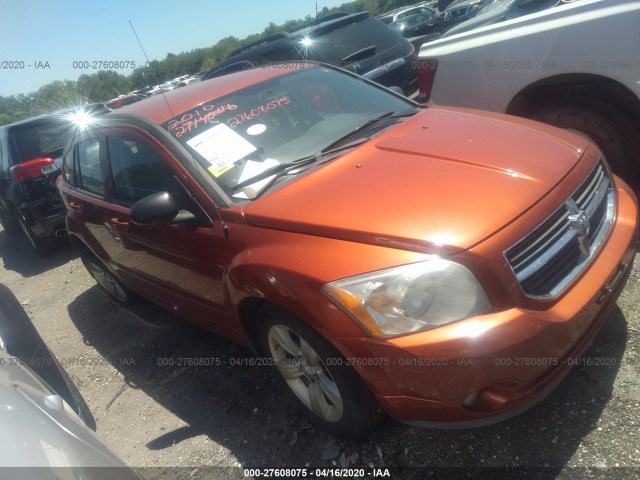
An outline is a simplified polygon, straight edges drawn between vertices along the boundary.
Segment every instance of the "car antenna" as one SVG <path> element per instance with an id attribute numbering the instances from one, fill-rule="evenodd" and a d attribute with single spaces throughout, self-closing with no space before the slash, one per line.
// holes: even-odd
<path id="1" fill-rule="evenodd" d="M 145 57 L 148 65 L 150 62 L 142 44 L 136 31 L 130 19 L 129 21 L 130 25 Z M 216 211 L 221 221 L 223 230 L 224 236 L 227 240 L 229 237 L 229 229 L 217 208 L 216 207 Z M 172 119 L 175 116 L 165 95 L 164 91 L 160 93 L 163 97 L 171 114 Z"/>
<path id="2" fill-rule="evenodd" d="M 142 50 L 146 60 L 148 66 L 150 62 L 147 55 L 145 50 L 133 25 L 130 19 L 129 21 L 130 25 Z M 161 92 L 160 92 L 164 99 L 170 112 L 172 118 L 176 116 L 174 114 L 166 97 L 164 91 L 163 91 Z"/>

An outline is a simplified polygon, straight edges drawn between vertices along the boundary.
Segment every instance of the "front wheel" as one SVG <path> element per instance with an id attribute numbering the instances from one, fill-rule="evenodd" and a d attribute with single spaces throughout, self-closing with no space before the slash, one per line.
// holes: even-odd
<path id="1" fill-rule="evenodd" d="M 366 436 L 383 416 L 373 396 L 355 371 L 329 342 L 300 319 L 278 308 L 266 306 L 259 312 L 258 337 L 262 351 L 272 359 L 277 368 L 278 375 L 286 389 L 314 425 L 335 436 L 353 439 L 360 439 Z"/>

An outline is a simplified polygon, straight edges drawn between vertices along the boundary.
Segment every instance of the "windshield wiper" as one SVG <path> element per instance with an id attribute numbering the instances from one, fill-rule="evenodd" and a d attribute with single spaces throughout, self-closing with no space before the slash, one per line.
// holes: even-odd
<path id="1" fill-rule="evenodd" d="M 325 155 L 333 153 L 347 147 L 353 146 L 354 142 L 347 142 L 357 134 L 377 124 L 383 120 L 408 117 L 416 114 L 419 110 L 412 110 L 396 114 L 389 112 L 383 114 L 366 122 L 321 150 L 319 154 L 310 155 L 296 160 L 292 162 L 283 163 L 267 169 L 262 172 L 239 183 L 230 189 L 234 193 L 242 190 L 246 187 L 253 185 L 263 180 L 270 178 L 269 182 L 261 187 L 259 191 L 255 195 L 251 196 L 244 192 L 250 199 L 254 199 L 269 188 L 274 183 L 276 179 L 302 167 L 319 162 Z M 361 143 L 368 139 L 362 138 L 356 142 Z"/>
<path id="2" fill-rule="evenodd" d="M 392 110 L 369 120 L 357 127 L 353 130 L 329 144 L 321 150 L 321 154 L 324 154 L 337 148 L 347 143 L 348 141 L 364 131 L 376 125 L 384 120 L 408 117 L 416 114 L 419 110 L 411 110 L 395 114 Z"/>
<path id="3" fill-rule="evenodd" d="M 313 156 L 304 157 L 291 163 L 282 163 L 269 168 L 260 173 L 237 184 L 231 189 L 234 192 L 241 190 L 245 187 L 252 185 L 260 181 L 275 175 L 281 176 L 291 171 L 306 165 L 314 163 L 318 160 L 319 156 L 317 155 L 311 155 Z"/>

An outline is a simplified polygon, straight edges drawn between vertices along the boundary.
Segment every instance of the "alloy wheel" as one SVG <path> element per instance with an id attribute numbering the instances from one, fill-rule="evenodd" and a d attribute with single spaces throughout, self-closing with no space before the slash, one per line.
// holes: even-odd
<path id="1" fill-rule="evenodd" d="M 87 261 L 87 267 L 90 273 L 100 286 L 103 288 L 119 302 L 126 303 L 130 299 L 120 283 L 109 273 L 92 261 Z"/>
<path id="2" fill-rule="evenodd" d="M 317 352 L 306 340 L 284 325 L 273 325 L 268 332 L 268 342 L 271 355 L 278 369 L 289 387 L 302 403 L 308 407 L 317 417 L 329 422 L 337 422 L 343 417 L 343 399 L 336 383 Z"/>

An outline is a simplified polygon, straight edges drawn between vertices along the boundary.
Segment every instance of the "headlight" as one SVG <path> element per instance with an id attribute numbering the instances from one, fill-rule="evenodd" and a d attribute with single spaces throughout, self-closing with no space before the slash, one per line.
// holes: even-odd
<path id="1" fill-rule="evenodd" d="M 417 332 L 451 323 L 489 311 L 490 303 L 479 283 L 470 271 L 462 265 L 444 259 L 436 259 L 356 276 L 326 284 L 322 291 L 363 325 L 375 337 L 389 337 Z"/>

